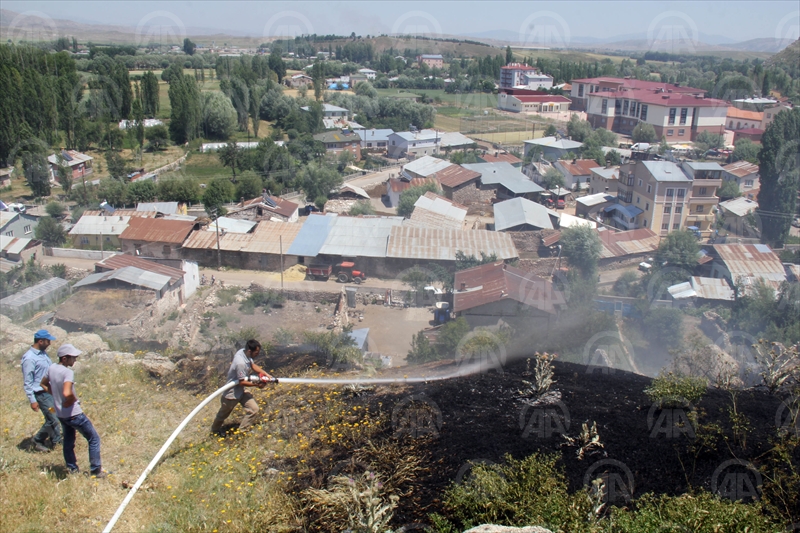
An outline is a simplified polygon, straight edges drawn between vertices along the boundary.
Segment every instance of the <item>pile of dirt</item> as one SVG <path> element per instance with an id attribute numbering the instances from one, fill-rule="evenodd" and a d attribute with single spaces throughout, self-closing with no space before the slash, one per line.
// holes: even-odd
<path id="1" fill-rule="evenodd" d="M 297 264 L 284 270 L 283 275 L 283 280 L 286 282 L 291 282 L 302 281 L 306 279 L 306 275 L 307 267 L 303 265 Z M 264 275 L 265 279 L 273 281 L 280 281 L 281 277 L 280 272 L 269 272 Z"/>

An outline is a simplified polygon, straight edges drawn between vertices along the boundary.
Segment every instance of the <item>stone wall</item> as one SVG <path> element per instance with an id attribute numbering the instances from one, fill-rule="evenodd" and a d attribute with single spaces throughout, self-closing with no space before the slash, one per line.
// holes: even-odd
<path id="1" fill-rule="evenodd" d="M 227 251 L 223 250 L 220 254 L 222 266 L 240 269 L 268 271 L 280 271 L 281 262 L 279 254 L 260 254 L 256 253 Z M 197 262 L 201 266 L 207 268 L 217 268 L 217 249 L 191 249 L 183 248 L 180 254 L 184 259 Z M 297 256 L 283 255 L 283 270 L 297 264 Z"/>
<path id="2" fill-rule="evenodd" d="M 453 189 L 448 188 L 446 191 L 447 198 L 466 206 L 473 204 L 482 204 L 491 205 L 491 200 L 496 197 L 494 189 L 483 189 L 479 187 L 479 182 L 469 183 L 463 186 Z"/>

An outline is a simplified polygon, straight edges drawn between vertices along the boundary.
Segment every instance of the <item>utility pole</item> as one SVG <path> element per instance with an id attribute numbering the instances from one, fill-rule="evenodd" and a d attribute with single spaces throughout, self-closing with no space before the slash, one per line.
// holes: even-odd
<path id="1" fill-rule="evenodd" d="M 280 255 L 280 260 L 281 282 L 281 290 L 283 294 L 284 288 L 284 275 L 283 277 L 284 265 L 283 255 L 282 244 L 282 235 L 279 235 Z"/>
<path id="2" fill-rule="evenodd" d="M 215 218 L 216 231 L 217 253 L 217 269 L 221 271 L 221 253 L 219 236 L 218 215 L 218 210 L 216 209 L 214 210 Z"/>

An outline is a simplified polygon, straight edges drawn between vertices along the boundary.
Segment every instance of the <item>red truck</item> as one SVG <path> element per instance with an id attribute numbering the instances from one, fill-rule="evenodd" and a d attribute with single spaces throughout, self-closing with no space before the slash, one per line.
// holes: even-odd
<path id="1" fill-rule="evenodd" d="M 335 265 L 327 264 L 312 264 L 307 267 L 307 278 L 310 280 L 320 280 L 327 281 L 332 275 L 336 277 L 337 281 L 344 283 L 352 282 L 358 284 L 367 279 L 366 274 L 362 271 L 356 270 L 354 262 L 346 261 Z"/>

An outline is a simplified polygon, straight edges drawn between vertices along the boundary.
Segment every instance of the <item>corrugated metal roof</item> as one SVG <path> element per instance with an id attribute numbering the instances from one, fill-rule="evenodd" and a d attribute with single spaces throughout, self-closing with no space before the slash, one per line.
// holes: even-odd
<path id="1" fill-rule="evenodd" d="M 220 250 L 238 252 L 273 254 L 280 254 L 282 238 L 283 254 L 289 254 L 289 250 L 304 225 L 298 224 L 291 224 L 283 222 L 263 221 L 258 223 L 252 233 L 228 233 L 220 236 Z M 203 232 L 193 232 L 184 243 L 182 248 L 197 249 L 217 249 L 216 232 Z"/>
<path id="2" fill-rule="evenodd" d="M 357 195 L 362 197 L 366 199 L 370 198 L 368 193 L 362 188 L 351 184 L 345 184 L 341 187 L 339 192 L 351 191 Z"/>
<path id="3" fill-rule="evenodd" d="M 760 171 L 760 167 L 747 161 L 741 160 L 722 167 L 725 172 L 736 176 L 742 178 L 752 174 L 758 174 Z"/>
<path id="4" fill-rule="evenodd" d="M 0 227 L 3 227 L 12 221 L 20 215 L 16 212 L 4 211 L 0 211 Z"/>
<path id="5" fill-rule="evenodd" d="M 532 226 L 539 229 L 554 229 L 553 222 L 550 217 L 552 216 L 558 219 L 558 213 L 532 201 L 522 198 L 515 198 L 494 204 L 495 231 L 502 231 L 525 224 Z"/>
<path id="6" fill-rule="evenodd" d="M 138 211 L 134 209 L 115 209 L 114 216 L 123 216 L 145 218 L 155 218 L 159 214 L 155 211 Z M 109 216 L 108 213 L 103 210 L 87 210 L 83 212 L 83 216 Z"/>
<path id="7" fill-rule="evenodd" d="M 454 311 L 458 312 L 507 299 L 513 300 L 527 306 L 553 314 L 557 312 L 559 306 L 565 305 L 565 299 L 562 293 L 554 288 L 552 282 L 535 275 L 499 262 L 485 264 L 455 273 Z"/>
<path id="8" fill-rule="evenodd" d="M 600 192 L 602 193 L 598 193 L 581 197 L 576 199 L 576 203 L 577 202 L 588 207 L 592 207 L 598 205 L 609 202 L 614 202 L 616 198 L 608 194 Z"/>
<path id="9" fill-rule="evenodd" d="M 561 235 L 560 231 L 555 230 L 548 235 L 542 237 L 542 246 L 551 246 L 560 240 Z"/>
<path id="10" fill-rule="evenodd" d="M 447 147 L 465 146 L 470 145 L 475 143 L 475 141 L 458 132 L 443 132 L 441 135 L 440 145 L 442 148 Z"/>
<path id="11" fill-rule="evenodd" d="M 302 225 L 288 252 L 290 255 L 315 257 L 319 254 L 321 249 L 325 242 L 336 217 L 318 214 L 311 214 Z"/>
<path id="12" fill-rule="evenodd" d="M 660 239 L 651 229 L 643 228 L 627 231 L 617 232 L 607 230 L 603 231 L 598 231 L 602 244 L 601 258 L 621 257 L 627 255 L 647 253 L 657 250 Z"/>
<path id="13" fill-rule="evenodd" d="M 566 172 L 573 176 L 587 176 L 591 175 L 593 169 L 598 169 L 602 167 L 595 160 L 589 159 L 577 159 L 572 161 L 566 160 L 559 161 L 555 164 L 562 166 Z"/>
<path id="14" fill-rule="evenodd" d="M 675 299 L 682 299 L 694 297 L 713 300 L 734 301 L 734 291 L 725 279 L 718 278 L 696 277 L 692 276 L 689 281 L 672 286 L 667 289 L 671 296 Z"/>
<path id="15" fill-rule="evenodd" d="M 163 215 L 162 219 L 167 220 L 195 221 L 196 221 L 198 217 L 193 215 L 174 214 Z"/>
<path id="16" fill-rule="evenodd" d="M 50 293 L 64 288 L 69 286 L 69 282 L 61 278 L 54 277 L 27 288 L 17 293 L 0 300 L 0 307 L 7 307 L 15 308 L 23 306 L 40 298 Z"/>
<path id="17" fill-rule="evenodd" d="M 84 214 L 70 231 L 69 235 L 121 235 L 128 227 L 132 217 L 126 216 L 119 216 L 115 214 L 113 215 L 102 216 L 88 215 Z"/>
<path id="18" fill-rule="evenodd" d="M 714 162 L 703 162 L 687 161 L 683 164 L 694 170 L 716 170 L 721 171 L 724 169 L 718 163 Z"/>
<path id="19" fill-rule="evenodd" d="M 509 163 L 505 162 L 491 163 L 464 164 L 463 167 L 481 174 L 481 183 L 484 185 L 491 185 L 500 184 L 515 194 L 523 194 L 527 193 L 544 192 L 543 188 L 531 180 L 518 169 Z"/>
<path id="20" fill-rule="evenodd" d="M 602 178 L 607 180 L 612 179 L 619 179 L 619 167 L 598 167 L 591 169 L 591 173 L 596 175 Z"/>
<path id="21" fill-rule="evenodd" d="M 743 217 L 758 208 L 758 204 L 756 201 L 743 197 L 739 197 L 719 203 L 720 208 L 737 216 Z"/>
<path id="22" fill-rule="evenodd" d="M 20 238 L 3 235 L 0 235 L 0 250 L 10 254 L 18 254 L 26 248 L 31 241 L 31 238 Z"/>
<path id="23" fill-rule="evenodd" d="M 326 238 L 319 252 L 328 255 L 339 255 L 349 257 L 386 257 L 387 244 L 390 232 L 393 227 L 400 226 L 403 221 L 403 217 L 350 217 L 340 216 L 335 218 Z"/>
<path id="24" fill-rule="evenodd" d="M 119 269 L 106 272 L 92 274 L 84 278 L 74 285 L 75 288 L 91 285 L 96 283 L 114 280 L 124 282 L 132 285 L 144 287 L 154 290 L 160 291 L 169 286 L 170 282 L 170 276 L 160 274 L 148 271 L 132 266 L 127 266 Z"/>
<path id="25" fill-rule="evenodd" d="M 183 242 L 194 227 L 194 222 L 173 220 L 141 218 L 130 217 L 128 228 L 121 234 L 119 238 L 125 240 L 179 244 Z"/>
<path id="26" fill-rule="evenodd" d="M 588 226 L 594 229 L 594 228 L 598 227 L 596 223 L 590 220 L 574 216 L 566 213 L 562 213 L 559 218 L 559 226 L 562 228 L 577 226 Z"/>
<path id="27" fill-rule="evenodd" d="M 483 154 L 478 156 L 480 160 L 488 163 L 501 162 L 507 162 L 511 164 L 517 164 L 522 163 L 522 160 L 512 154 L 505 152 L 496 152 L 488 151 Z"/>
<path id="28" fill-rule="evenodd" d="M 178 211 L 178 202 L 150 202 L 146 203 L 145 202 L 137 204 L 136 210 L 144 212 L 153 211 L 164 214 L 176 214 Z"/>
<path id="29" fill-rule="evenodd" d="M 429 156 L 425 155 L 403 166 L 403 171 L 413 172 L 415 174 L 422 177 L 429 177 L 436 173 L 441 171 L 453 165 L 447 161 Z"/>
<path id="30" fill-rule="evenodd" d="M 152 261 L 131 255 L 123 254 L 116 254 L 94 264 L 102 270 L 115 270 L 131 266 L 144 270 L 167 276 L 170 278 L 170 284 L 173 284 L 184 276 L 184 272 L 182 270 L 165 265 Z"/>
<path id="31" fill-rule="evenodd" d="M 719 244 L 712 247 L 730 273 L 733 283 L 737 283 L 741 280 L 746 286 L 752 285 L 756 280 L 761 279 L 777 290 L 782 282 L 786 280 L 786 274 L 783 265 L 778 257 L 767 245 L 759 244 Z"/>
<path id="32" fill-rule="evenodd" d="M 205 227 L 206 231 L 216 232 L 218 227 L 220 232 L 224 231 L 228 233 L 248 233 L 258 224 L 254 221 L 239 219 L 235 219 L 227 217 L 219 217 Z"/>
<path id="33" fill-rule="evenodd" d="M 583 144 L 579 142 L 566 139 L 558 139 L 555 137 L 545 137 L 537 139 L 525 140 L 524 143 L 528 143 L 540 146 L 556 148 L 564 150 L 568 150 L 580 148 Z"/>
<path id="34" fill-rule="evenodd" d="M 511 237 L 506 233 L 481 230 L 457 230 L 411 227 L 404 226 L 392 228 L 388 243 L 387 257 L 436 260 L 454 261 L 456 257 L 456 252 L 460 251 L 467 255 L 481 256 L 481 251 L 489 255 L 493 253 L 500 259 L 512 259 L 518 257 L 518 253 Z"/>
<path id="35" fill-rule="evenodd" d="M 459 165 L 452 165 L 436 173 L 436 177 L 441 185 L 444 187 L 454 188 L 481 177 L 480 173 L 472 170 L 467 169 Z"/>
<path id="36" fill-rule="evenodd" d="M 462 223 L 467 213 L 467 207 L 429 191 L 415 201 L 415 211 L 419 208 L 439 214 L 456 220 Z"/>

